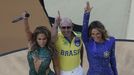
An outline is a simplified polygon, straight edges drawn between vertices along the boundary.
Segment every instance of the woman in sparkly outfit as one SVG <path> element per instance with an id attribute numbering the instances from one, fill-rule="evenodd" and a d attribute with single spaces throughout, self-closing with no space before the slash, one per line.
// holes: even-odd
<path id="1" fill-rule="evenodd" d="M 84 14 L 83 21 L 82 38 L 85 45 L 86 50 L 87 52 L 87 56 L 89 64 L 89 69 L 87 75 L 118 75 L 117 72 L 116 66 L 115 53 L 115 38 L 110 36 L 108 36 L 107 32 L 103 24 L 99 21 L 95 21 L 91 22 L 90 26 L 88 27 L 89 20 L 91 8 L 88 2 L 87 3 Z"/>
<path id="2" fill-rule="evenodd" d="M 24 18 L 25 32 L 26 32 L 29 44 L 28 46 L 29 50 L 27 57 L 29 65 L 30 70 L 29 71 L 29 75 L 59 75 L 59 68 L 58 64 L 60 63 L 58 63 L 57 54 L 55 50 L 52 46 L 51 41 L 51 34 L 49 30 L 44 26 L 40 26 L 36 27 L 36 28 L 33 33 L 30 30 L 28 22 L 28 17 L 23 16 L 25 17 Z M 55 73 L 52 71 L 51 70 L 49 66 L 50 66 L 51 59 L 53 61 L 53 65 L 54 67 Z M 27 12 L 22 13 L 25 15 Z"/>

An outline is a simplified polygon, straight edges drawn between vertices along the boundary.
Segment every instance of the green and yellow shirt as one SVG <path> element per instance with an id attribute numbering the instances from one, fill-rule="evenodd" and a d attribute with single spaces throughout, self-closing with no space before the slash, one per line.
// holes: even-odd
<path id="1" fill-rule="evenodd" d="M 60 66 L 61 70 L 65 71 L 69 71 L 79 66 L 81 61 L 80 60 L 80 52 L 82 45 L 81 34 L 79 33 L 75 33 L 74 31 L 75 36 L 71 41 L 70 43 L 66 38 L 65 38 L 61 32 L 59 32 L 57 37 L 56 46 L 57 51 L 58 50 L 60 62 Z"/>

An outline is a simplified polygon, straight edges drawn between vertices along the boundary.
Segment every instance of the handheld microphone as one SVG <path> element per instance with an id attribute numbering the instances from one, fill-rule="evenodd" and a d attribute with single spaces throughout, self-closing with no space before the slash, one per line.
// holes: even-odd
<path id="1" fill-rule="evenodd" d="M 25 19 L 21 16 L 19 17 L 18 17 L 11 22 L 14 23 L 15 23 L 19 21 Z M 31 14 L 27 13 L 26 12 L 25 17 L 29 17 L 30 15 Z"/>

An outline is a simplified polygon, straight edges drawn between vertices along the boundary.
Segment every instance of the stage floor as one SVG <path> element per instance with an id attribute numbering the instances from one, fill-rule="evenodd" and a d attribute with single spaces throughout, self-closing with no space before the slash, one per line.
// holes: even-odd
<path id="1" fill-rule="evenodd" d="M 13 53 L 6 55 L 0 57 L 0 71 L 1 75 L 28 75 L 28 68 L 29 70 L 27 59 L 26 57 L 27 53 L 28 50 L 23 50 L 25 51 L 21 51 Z M 134 47 L 134 42 L 117 42 L 116 45 L 116 53 L 117 63 L 117 67 L 119 75 L 133 75 L 134 73 L 134 57 L 133 52 L 134 54 L 133 45 Z M 87 70 L 88 66 L 87 59 L 85 51 L 84 52 L 84 59 L 83 63 L 84 62 L 83 66 L 85 74 L 86 75 Z M 52 68 L 52 65 L 51 66 Z"/>

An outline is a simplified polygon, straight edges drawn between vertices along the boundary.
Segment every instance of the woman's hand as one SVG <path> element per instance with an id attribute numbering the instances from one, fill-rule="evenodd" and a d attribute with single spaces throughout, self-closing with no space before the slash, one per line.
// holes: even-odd
<path id="1" fill-rule="evenodd" d="M 90 13 L 93 7 L 90 6 L 89 2 L 87 2 L 86 5 L 85 9 L 84 7 L 85 12 L 89 13 L 89 11 Z"/>
<path id="2" fill-rule="evenodd" d="M 24 11 L 22 14 L 23 19 L 27 19 L 30 15 L 27 11 Z"/>

